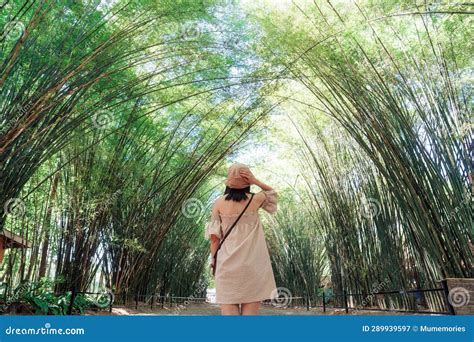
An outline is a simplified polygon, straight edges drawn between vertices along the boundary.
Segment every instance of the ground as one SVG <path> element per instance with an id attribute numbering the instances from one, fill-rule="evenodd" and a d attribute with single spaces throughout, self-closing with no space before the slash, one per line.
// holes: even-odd
<path id="1" fill-rule="evenodd" d="M 204 304 L 192 304 L 161 308 L 161 307 L 151 309 L 150 307 L 139 306 L 139 308 L 118 306 L 113 308 L 112 315 L 180 315 L 184 316 L 188 315 L 195 316 L 205 316 L 220 315 L 219 305 L 206 303 Z M 270 305 L 263 305 L 260 311 L 260 315 L 293 315 L 344 315 L 346 314 L 344 309 L 327 309 L 325 313 L 323 312 L 322 308 L 312 308 L 308 311 L 303 307 L 281 308 L 274 307 Z M 404 315 L 404 313 L 375 311 L 358 311 L 350 310 L 348 315 Z M 87 312 L 91 315 L 107 315 L 110 313 L 103 311 L 101 312 Z M 406 313 L 409 315 L 413 315 L 413 313 Z"/>

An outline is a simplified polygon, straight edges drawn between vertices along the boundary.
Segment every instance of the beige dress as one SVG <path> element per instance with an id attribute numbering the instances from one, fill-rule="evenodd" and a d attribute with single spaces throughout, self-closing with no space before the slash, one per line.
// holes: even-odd
<path id="1" fill-rule="evenodd" d="M 232 231 L 226 239 L 218 253 L 217 262 L 217 268 L 215 276 L 216 288 L 216 303 L 221 304 L 235 304 L 257 302 L 276 297 L 276 285 L 262 226 L 258 212 L 246 211 Z M 228 229 L 240 214 L 226 215 L 220 214 L 211 218 L 210 222 L 206 226 L 206 237 L 208 240 L 213 233 L 221 239 Z M 269 213 L 275 213 L 277 209 L 277 192 L 273 191 L 264 191 L 266 198 L 261 207 Z"/>

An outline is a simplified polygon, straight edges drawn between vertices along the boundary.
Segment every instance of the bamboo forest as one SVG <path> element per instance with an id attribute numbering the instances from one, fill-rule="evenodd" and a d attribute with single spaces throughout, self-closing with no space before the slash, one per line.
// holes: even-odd
<path id="1" fill-rule="evenodd" d="M 158 315 L 220 314 L 212 299 L 215 283 L 210 267 L 210 242 L 204 235 L 214 201 L 224 193 L 227 170 L 235 161 L 249 166 L 256 177 L 273 186 L 278 193 L 278 212 L 260 214 L 278 292 L 278 298 L 264 302 L 261 309 L 269 314 L 359 314 L 374 312 L 474 314 L 473 136 L 473 32 L 474 6 L 473 2 L 410 0 L 0 0 L 0 310 L 2 314 L 103 315 L 146 312 Z"/>

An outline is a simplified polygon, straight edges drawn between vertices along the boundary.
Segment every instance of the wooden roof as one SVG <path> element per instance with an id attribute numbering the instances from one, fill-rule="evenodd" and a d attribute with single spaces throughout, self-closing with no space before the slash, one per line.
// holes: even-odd
<path id="1" fill-rule="evenodd" d="M 22 237 L 12 232 L 5 229 L 2 230 L 4 231 L 0 231 L 0 237 L 3 237 L 5 240 L 4 244 L 4 248 L 28 248 L 32 246 L 31 242 L 30 242 Z"/>

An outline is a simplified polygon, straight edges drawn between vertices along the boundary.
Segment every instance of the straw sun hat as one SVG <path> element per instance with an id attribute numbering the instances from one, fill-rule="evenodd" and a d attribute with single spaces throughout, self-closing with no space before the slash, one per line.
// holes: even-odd
<path id="1" fill-rule="evenodd" d="M 228 172 L 228 176 L 224 184 L 230 188 L 238 189 L 242 189 L 246 188 L 250 186 L 250 183 L 240 175 L 240 171 L 244 170 L 250 172 L 250 170 L 248 166 L 244 164 L 240 163 L 235 163 L 229 168 Z"/>

